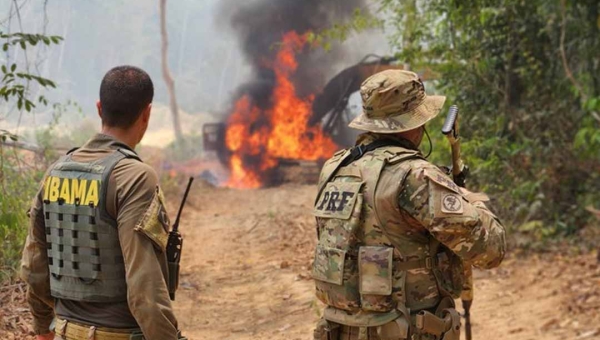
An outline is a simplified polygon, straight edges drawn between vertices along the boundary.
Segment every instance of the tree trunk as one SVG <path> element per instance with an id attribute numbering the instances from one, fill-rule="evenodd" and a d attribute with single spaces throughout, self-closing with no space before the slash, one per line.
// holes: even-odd
<path id="1" fill-rule="evenodd" d="M 183 136 L 180 123 L 177 100 L 176 101 L 175 86 L 174 81 L 168 67 L 168 38 L 166 26 L 166 0 L 160 0 L 160 14 L 161 36 L 162 43 L 161 46 L 161 61 L 163 78 L 166 84 L 169 96 L 171 114 L 172 114 L 174 131 L 175 133 L 176 141 L 179 145 L 183 140 Z"/>

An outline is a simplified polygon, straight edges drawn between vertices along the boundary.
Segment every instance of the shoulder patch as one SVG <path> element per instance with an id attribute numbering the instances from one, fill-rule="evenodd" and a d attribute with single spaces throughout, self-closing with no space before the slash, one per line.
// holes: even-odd
<path id="1" fill-rule="evenodd" d="M 462 197 L 456 194 L 452 193 L 448 193 L 441 196 L 441 212 L 449 214 L 463 214 L 463 208 Z"/>
<path id="2" fill-rule="evenodd" d="M 451 179 L 444 175 L 440 172 L 434 171 L 430 169 L 423 169 L 423 175 L 428 178 L 432 181 L 439 185 L 448 189 L 462 196 L 459 186 L 454 183 Z"/>
<path id="3" fill-rule="evenodd" d="M 165 251 L 168 239 L 170 224 L 165 208 L 163 195 L 160 187 L 158 187 L 150 205 L 136 225 L 135 227 L 135 231 L 139 232 L 149 238 L 160 251 Z"/>

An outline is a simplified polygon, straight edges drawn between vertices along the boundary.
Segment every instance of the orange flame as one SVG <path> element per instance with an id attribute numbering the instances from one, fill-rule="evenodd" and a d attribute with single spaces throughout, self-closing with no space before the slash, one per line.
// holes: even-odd
<path id="1" fill-rule="evenodd" d="M 330 157 L 337 147 L 333 141 L 323 133 L 319 126 L 309 126 L 308 121 L 312 112 L 311 108 L 314 96 L 302 99 L 296 95 L 296 88 L 290 78 L 295 72 L 298 66 L 295 55 L 302 50 L 307 41 L 306 35 L 300 35 L 292 31 L 284 34 L 282 43 L 274 61 L 267 64 L 275 72 L 275 85 L 271 97 L 272 107 L 266 110 L 262 110 L 252 103 L 251 98 L 247 95 L 241 97 L 236 103 L 228 121 L 225 142 L 231 153 L 230 164 L 231 176 L 226 186 L 240 188 L 257 188 L 262 186 L 270 171 L 276 167 L 280 158 L 307 160 L 316 160 Z"/>

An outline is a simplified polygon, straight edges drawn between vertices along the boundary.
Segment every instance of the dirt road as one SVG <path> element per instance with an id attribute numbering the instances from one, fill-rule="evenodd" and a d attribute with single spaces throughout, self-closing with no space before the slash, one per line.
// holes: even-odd
<path id="1" fill-rule="evenodd" d="M 308 340 L 322 307 L 313 297 L 313 284 L 309 277 L 310 262 L 315 241 L 313 221 L 310 215 L 310 208 L 315 192 L 314 186 L 285 186 L 276 188 L 244 191 L 196 187 L 184 218 L 185 247 L 182 283 L 176 306 L 182 329 L 192 339 L 289 339 Z M 474 339 L 600 339 L 600 269 L 592 255 L 573 258 L 564 258 L 557 255 L 519 257 L 513 253 L 500 268 L 490 271 L 475 271 L 476 299 L 472 310 Z"/>
<path id="2" fill-rule="evenodd" d="M 269 339 L 310 340 L 313 327 L 323 307 L 314 298 L 309 271 L 315 239 L 313 220 L 310 214 L 315 186 L 289 185 L 275 188 L 244 191 L 214 188 L 198 183 L 191 192 L 189 204 L 184 212 L 181 228 L 185 238 L 181 284 L 175 305 L 181 327 L 191 340 L 212 339 Z M 593 254 L 573 257 L 562 257 L 556 254 L 519 256 L 512 252 L 499 269 L 475 272 L 476 300 L 472 311 L 474 339 L 550 339 L 600 339 L 600 269 Z M 18 283 L 0 287 L 0 339 L 17 340 L 32 339 L 31 318 L 24 300 L 24 284 Z M 172 199 L 169 211 L 176 211 L 177 199 Z"/>

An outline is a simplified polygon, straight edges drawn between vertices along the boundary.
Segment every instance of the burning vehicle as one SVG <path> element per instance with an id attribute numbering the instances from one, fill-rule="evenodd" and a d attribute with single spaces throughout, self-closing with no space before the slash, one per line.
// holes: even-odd
<path id="1" fill-rule="evenodd" d="M 324 52 L 311 38 L 313 32 L 318 32 L 351 18 L 357 8 L 365 8 L 365 0 L 325 1 L 313 0 L 277 2 L 262 0 L 244 6 L 231 2 L 225 10 L 232 12 L 230 26 L 236 34 L 245 57 L 252 69 L 252 77 L 247 83 L 240 85 L 233 97 L 229 113 L 222 123 L 204 125 L 204 150 L 215 150 L 220 160 L 229 170 L 229 179 L 220 185 L 238 188 L 254 188 L 276 185 L 291 179 L 302 182 L 316 182 L 322 163 L 338 150 L 352 144 L 356 135 L 346 125 L 354 117 L 348 106 L 351 95 L 359 90 L 360 84 L 370 75 L 389 68 L 402 68 L 395 59 L 368 55 L 356 64 L 343 70 L 331 79 L 326 79 L 324 75 L 348 58 L 343 44 L 336 45 L 330 52 Z"/>
<path id="2" fill-rule="evenodd" d="M 203 128 L 205 150 L 216 151 L 221 161 L 229 167 L 231 174 L 227 185 L 240 188 L 253 188 L 285 181 L 291 166 L 299 166 L 304 169 L 291 171 L 316 182 L 321 162 L 330 157 L 338 148 L 350 146 L 357 134 L 346 126 L 353 117 L 348 107 L 348 102 L 351 95 L 359 90 L 360 84 L 369 76 L 386 69 L 403 67 L 393 64 L 395 59 L 369 55 L 355 65 L 345 69 L 332 78 L 318 95 L 299 98 L 295 86 L 290 79 L 296 69 L 295 52 L 304 47 L 306 39 L 294 33 L 286 35 L 272 67 L 275 74 L 275 83 L 273 88 L 270 107 L 263 109 L 253 103 L 249 95 L 243 95 L 236 102 L 233 110 L 226 123 L 206 124 Z"/>

